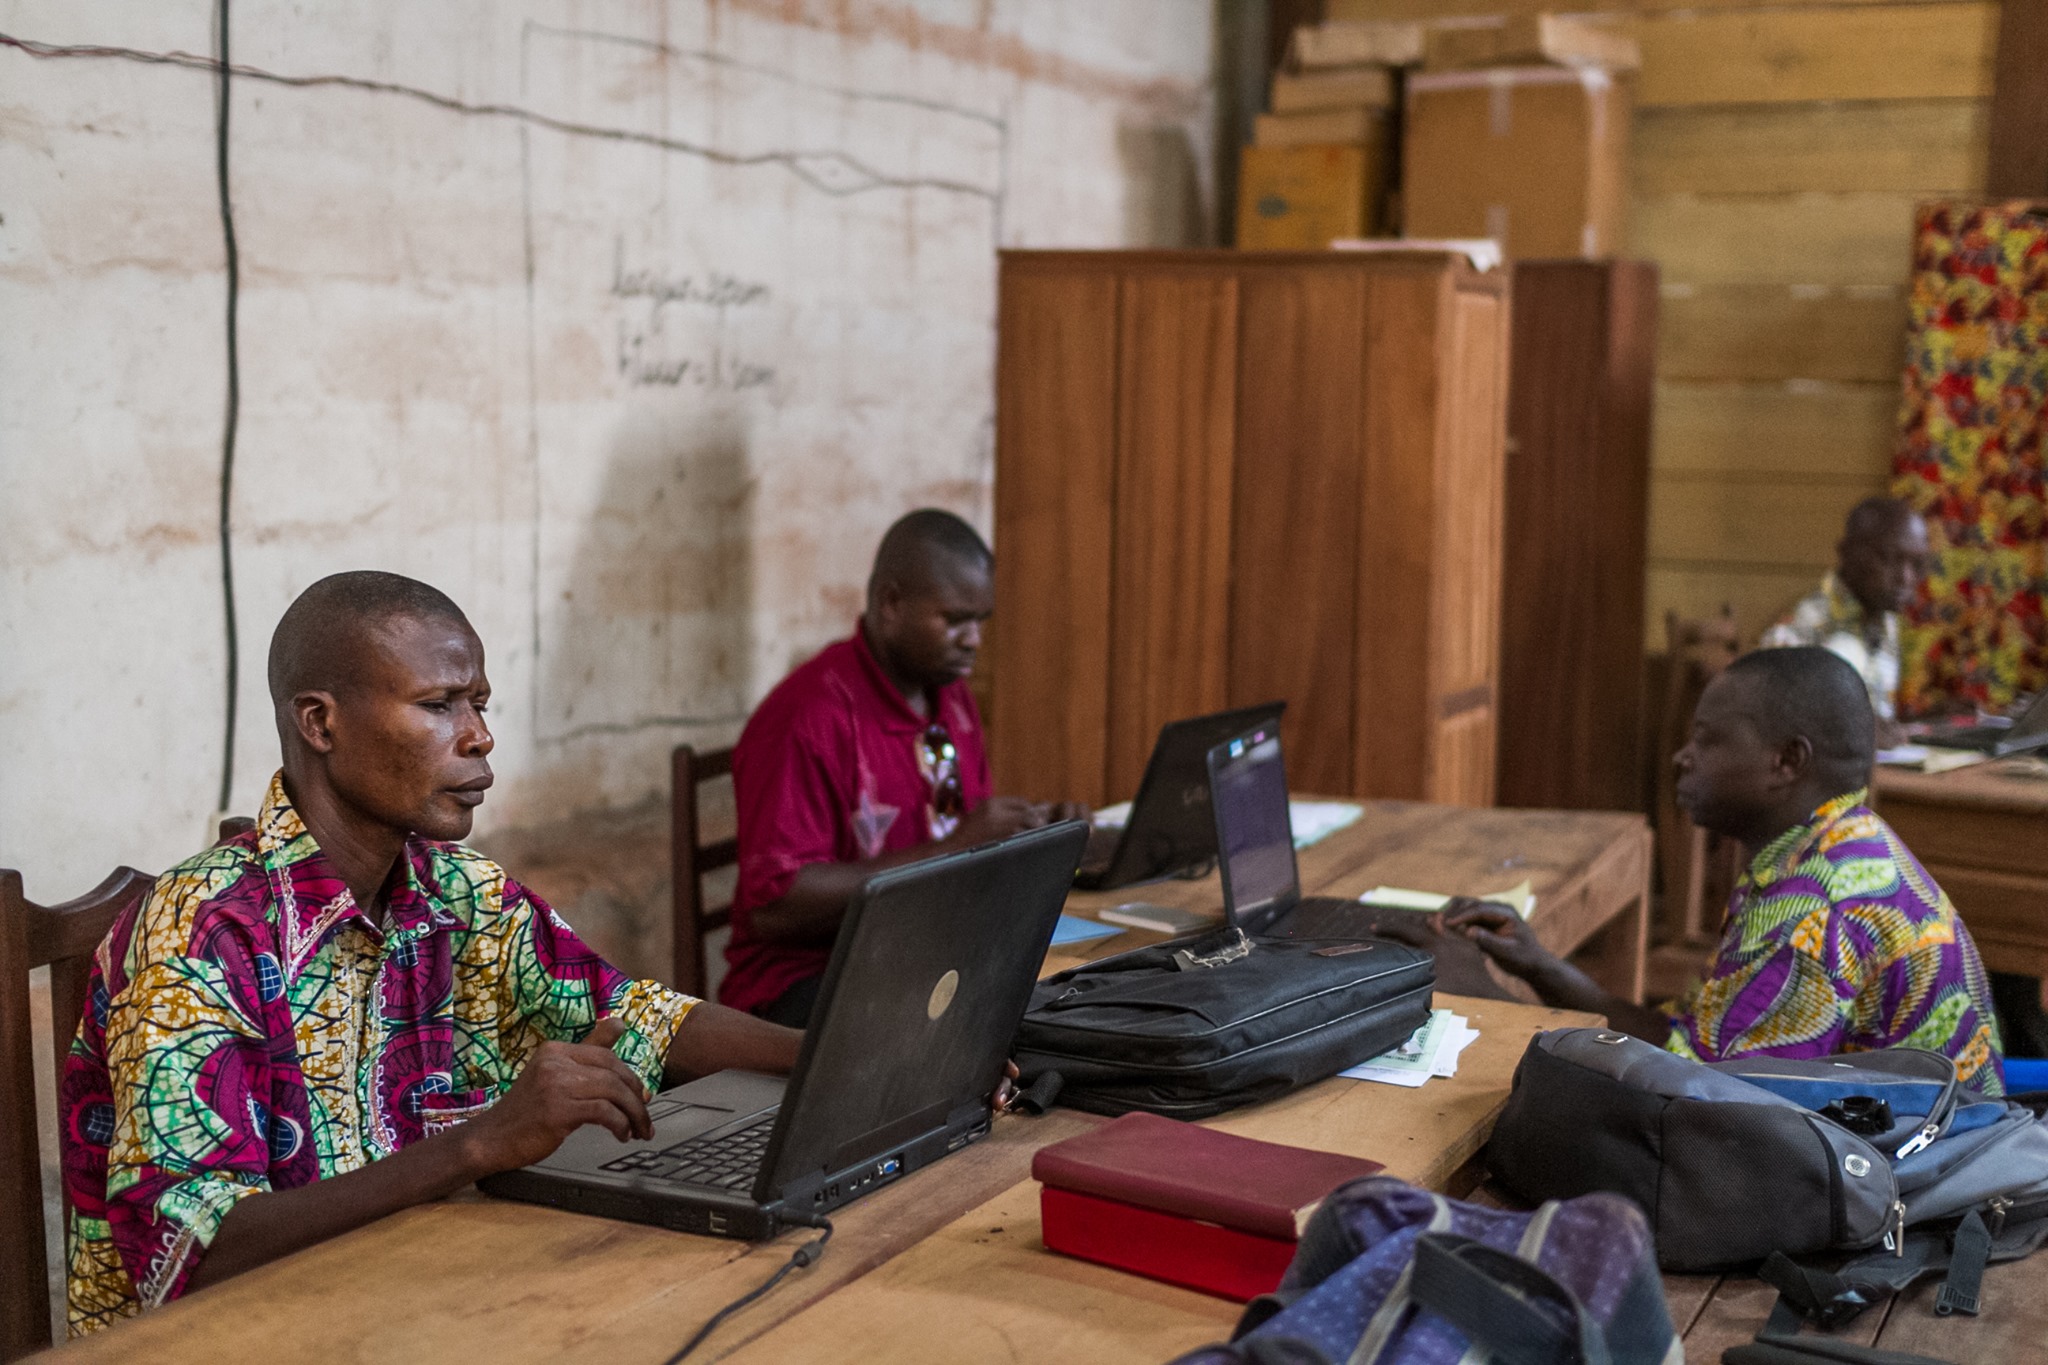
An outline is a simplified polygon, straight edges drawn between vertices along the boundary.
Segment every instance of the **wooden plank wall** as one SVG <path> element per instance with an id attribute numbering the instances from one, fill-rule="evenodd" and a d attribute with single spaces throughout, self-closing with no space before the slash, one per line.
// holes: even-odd
<path id="1" fill-rule="evenodd" d="M 1752 637 L 1826 570 L 1847 507 L 1885 486 L 1896 416 L 1913 203 L 1920 199 L 1982 192 L 1999 6 L 1991 0 L 1923 0 L 1919 3 L 1717 0 L 1607 2 L 1586 7 L 1640 39 L 1644 53 L 1632 143 L 1630 253 L 1659 263 L 1663 290 L 1652 462 L 1646 641 L 1660 651 L 1666 608 L 1701 616 L 1731 601 L 1745 636 Z M 1444 18 L 1579 8 L 1566 0 L 1330 0 L 1330 18 Z"/>

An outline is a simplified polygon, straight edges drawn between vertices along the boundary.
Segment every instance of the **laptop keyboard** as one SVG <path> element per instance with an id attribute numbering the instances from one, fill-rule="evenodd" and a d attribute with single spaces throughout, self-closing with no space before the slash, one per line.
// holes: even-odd
<path id="1" fill-rule="evenodd" d="M 777 1117 L 774 1110 L 745 1127 L 716 1137 L 694 1137 L 664 1149 L 631 1153 L 604 1164 L 603 1169 L 659 1181 L 740 1191 L 752 1188 Z"/>

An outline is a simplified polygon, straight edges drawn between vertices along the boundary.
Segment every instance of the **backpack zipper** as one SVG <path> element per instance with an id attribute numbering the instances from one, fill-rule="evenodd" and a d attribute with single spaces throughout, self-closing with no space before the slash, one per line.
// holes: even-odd
<path id="1" fill-rule="evenodd" d="M 1883 1244 L 1887 1250 L 1891 1250 L 1896 1257 L 1904 1258 L 1906 1216 L 1907 1211 L 1903 1200 L 1892 1203 L 1891 1213 L 1894 1223 L 1894 1229 L 1886 1232 Z"/>
<path id="2" fill-rule="evenodd" d="M 1940 1134 L 1943 1123 L 1931 1117 L 1930 1121 L 1896 1150 L 1894 1159 L 1903 1160 L 1929 1147 Z"/>
<path id="3" fill-rule="evenodd" d="M 1986 1204 L 1990 1214 L 1989 1233 L 1994 1240 L 2002 1231 L 2008 1214 L 2013 1205 L 2013 1201 L 2005 1196 L 1992 1196 Z"/>

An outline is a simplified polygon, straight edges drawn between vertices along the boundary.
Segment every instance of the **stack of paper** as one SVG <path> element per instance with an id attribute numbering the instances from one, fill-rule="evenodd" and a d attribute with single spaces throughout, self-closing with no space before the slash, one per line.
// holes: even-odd
<path id="1" fill-rule="evenodd" d="M 1881 764 L 1914 768 L 1930 773 L 1938 773 L 1983 762 L 1989 758 L 1988 754 L 1971 750 L 1949 749 L 1930 745 L 1911 743 L 1877 751 L 1876 761 Z"/>
<path id="2" fill-rule="evenodd" d="M 1478 1038 L 1478 1031 L 1469 1027 L 1466 1019 L 1442 1008 L 1433 1010 L 1428 1021 L 1396 1050 L 1339 1073 L 1348 1078 L 1373 1081 L 1413 1088 L 1419 1087 L 1432 1076 L 1450 1077 L 1456 1074 L 1458 1057 L 1469 1044 Z"/>
<path id="3" fill-rule="evenodd" d="M 1379 907 L 1407 909 L 1430 913 L 1443 909 L 1453 897 L 1445 894 L 1379 885 L 1360 896 L 1361 901 Z M 1476 899 L 1504 904 L 1515 910 L 1526 920 L 1533 912 L 1536 898 L 1530 880 L 1526 880 L 1512 888 L 1477 896 Z"/>

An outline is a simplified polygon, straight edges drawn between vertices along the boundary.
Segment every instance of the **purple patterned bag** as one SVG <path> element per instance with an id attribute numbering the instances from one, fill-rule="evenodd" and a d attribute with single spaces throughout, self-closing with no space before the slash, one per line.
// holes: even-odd
<path id="1" fill-rule="evenodd" d="M 1518 1212 L 1483 1207 L 1430 1193 L 1390 1177 L 1373 1176 L 1346 1184 L 1329 1195 L 1306 1228 L 1297 1254 L 1278 1291 L 1249 1305 L 1232 1341 L 1183 1355 L 1175 1365 L 1455 1365 L 1462 1361 L 1499 1361 L 1525 1365 L 1678 1365 L 1684 1358 L 1666 1306 L 1646 1220 L 1632 1201 L 1598 1193 Z"/>

